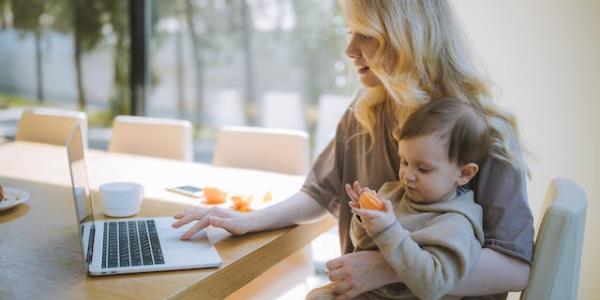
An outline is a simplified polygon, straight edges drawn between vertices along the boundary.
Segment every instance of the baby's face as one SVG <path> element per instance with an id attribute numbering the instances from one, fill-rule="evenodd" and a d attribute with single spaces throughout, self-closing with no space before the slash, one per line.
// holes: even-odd
<path id="1" fill-rule="evenodd" d="M 443 141 L 437 135 L 428 135 L 399 141 L 399 152 L 400 160 L 399 177 L 401 182 L 405 189 L 406 194 L 412 201 L 426 203 L 436 202 L 443 199 L 457 188 L 459 179 L 461 175 L 461 170 L 457 164 L 449 161 L 446 146 Z"/>

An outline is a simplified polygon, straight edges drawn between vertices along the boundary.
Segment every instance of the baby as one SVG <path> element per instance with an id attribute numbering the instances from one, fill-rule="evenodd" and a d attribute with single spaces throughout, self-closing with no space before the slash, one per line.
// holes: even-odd
<path id="1" fill-rule="evenodd" d="M 400 157 L 399 181 L 385 183 L 376 194 L 368 188 L 362 188 L 357 181 L 351 186 L 347 184 L 346 188 L 354 215 L 351 223 L 350 236 L 356 251 L 378 249 L 402 281 L 363 294 L 358 298 L 375 299 L 450 299 L 454 297 L 444 296 L 453 289 L 477 260 L 484 238 L 482 227 L 482 211 L 480 206 L 474 202 L 473 192 L 463 187 L 478 173 L 480 161 L 487 155 L 491 142 L 490 129 L 482 112 L 471 106 L 452 98 L 447 98 L 429 102 L 411 114 L 398 134 L 398 153 Z M 330 285 L 312 291 L 306 299 L 333 299 L 335 295 Z M 359 197 L 371 197 L 370 201 L 361 198 L 360 203 L 368 202 L 371 209 L 359 205 Z"/>

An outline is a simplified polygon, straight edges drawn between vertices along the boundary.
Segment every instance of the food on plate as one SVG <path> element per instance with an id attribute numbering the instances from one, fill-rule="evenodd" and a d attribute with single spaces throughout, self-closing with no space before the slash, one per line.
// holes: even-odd
<path id="1" fill-rule="evenodd" d="M 359 199 L 359 204 L 361 208 L 366 209 L 385 211 L 385 207 L 383 203 L 379 200 L 373 191 L 371 190 L 366 189 L 360 194 Z"/>
<path id="2" fill-rule="evenodd" d="M 205 198 L 205 202 L 208 204 L 221 204 L 225 202 L 227 196 L 227 192 L 223 191 L 218 188 L 214 187 L 205 187 L 204 186 L 203 191 Z"/>
<path id="3" fill-rule="evenodd" d="M 271 191 L 267 191 L 264 195 L 262 199 L 263 202 L 267 202 L 272 200 L 272 195 Z"/>
<path id="4" fill-rule="evenodd" d="M 253 210 L 251 207 L 251 203 L 253 200 L 253 195 L 232 195 L 231 197 L 232 205 L 232 209 L 242 212 L 248 212 Z"/>
<path id="5" fill-rule="evenodd" d="M 4 190 L 1 184 L 0 186 L 0 201 L 4 200 Z"/>

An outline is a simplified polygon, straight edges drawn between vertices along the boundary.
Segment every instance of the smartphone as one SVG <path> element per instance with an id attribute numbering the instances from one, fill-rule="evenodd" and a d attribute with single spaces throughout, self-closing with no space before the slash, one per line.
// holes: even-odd
<path id="1" fill-rule="evenodd" d="M 202 188 L 190 185 L 182 185 L 184 186 L 170 187 L 166 190 L 177 193 L 191 197 L 198 198 L 202 196 L 203 195 Z"/>

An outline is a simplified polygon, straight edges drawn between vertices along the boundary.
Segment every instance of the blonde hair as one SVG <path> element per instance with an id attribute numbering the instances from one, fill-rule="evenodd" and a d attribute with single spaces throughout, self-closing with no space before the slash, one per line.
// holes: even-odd
<path id="1" fill-rule="evenodd" d="M 468 48 L 462 31 L 449 4 L 443 0 L 396 0 L 392 1 L 370 0 L 339 0 L 345 14 L 349 28 L 354 32 L 374 38 L 379 42 L 379 46 L 372 58 L 368 59 L 369 67 L 382 82 L 382 86 L 366 88 L 359 94 L 354 106 L 354 115 L 370 138 L 372 146 L 375 137 L 374 128 L 377 122 L 375 112 L 377 106 L 388 99 L 396 104 L 395 115 L 401 127 L 413 111 L 430 100 L 445 97 L 452 97 L 469 104 L 484 112 L 492 131 L 492 144 L 489 154 L 527 172 L 527 167 L 522 157 L 518 135 L 518 129 L 515 117 L 499 109 L 494 103 L 489 81 L 475 64 L 475 60 Z"/>

